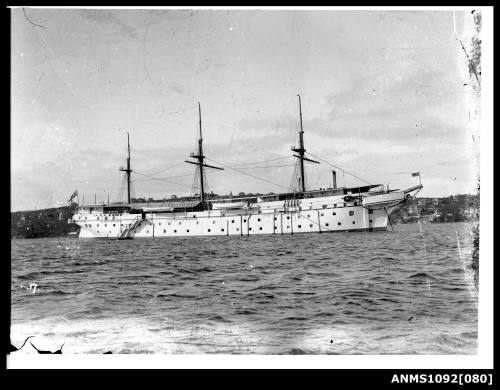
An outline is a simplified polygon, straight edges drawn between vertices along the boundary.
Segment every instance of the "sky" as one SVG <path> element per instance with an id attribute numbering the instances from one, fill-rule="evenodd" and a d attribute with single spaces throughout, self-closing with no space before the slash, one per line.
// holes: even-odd
<path id="1" fill-rule="evenodd" d="M 294 170 L 292 152 L 300 128 L 298 93 L 301 97 L 306 151 L 337 167 L 338 186 L 365 184 L 350 173 L 368 182 L 400 188 L 419 184 L 410 173 L 419 171 L 424 187 L 419 196 L 438 197 L 475 192 L 478 168 L 479 137 L 470 120 L 471 81 L 466 70 L 464 53 L 456 38 L 464 29 L 465 11 L 447 11 L 291 10 L 60 9 L 12 8 L 11 22 L 11 211 L 64 206 L 75 189 L 86 202 L 126 200 L 124 174 L 117 169 L 125 164 L 128 131 L 131 144 L 132 196 L 159 199 L 192 194 L 195 166 L 184 162 L 195 149 L 198 132 L 198 101 L 201 106 L 204 146 L 207 163 L 227 168 L 207 171 L 208 190 L 220 194 L 246 192 L 282 192 L 290 185 Z M 331 186 L 332 166 L 323 162 L 319 165 L 306 163 L 306 184 L 309 189 Z"/>

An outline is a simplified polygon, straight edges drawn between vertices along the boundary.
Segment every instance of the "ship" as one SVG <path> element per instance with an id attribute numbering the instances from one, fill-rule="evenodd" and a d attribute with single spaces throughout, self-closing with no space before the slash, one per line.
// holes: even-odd
<path id="1" fill-rule="evenodd" d="M 78 204 L 75 213 L 67 222 L 79 225 L 79 238 L 96 238 L 119 239 L 207 236 L 238 236 L 313 233 L 385 231 L 391 222 L 390 215 L 413 197 L 423 188 L 422 183 L 405 189 L 390 189 L 382 184 L 370 184 L 353 187 L 336 187 L 336 170 L 332 171 L 332 187 L 307 190 L 304 163 L 319 164 L 320 162 L 307 157 L 304 141 L 301 98 L 298 94 L 300 129 L 298 136 L 298 145 L 291 147 L 298 171 L 298 188 L 292 191 L 263 195 L 219 197 L 213 200 L 206 192 L 204 173 L 206 169 L 224 170 L 224 168 L 207 164 L 203 149 L 201 106 L 198 102 L 199 126 L 199 136 L 197 142 L 197 151 L 191 154 L 187 163 L 196 165 L 200 191 L 197 198 L 175 200 L 161 203 L 131 203 L 130 187 L 131 175 L 130 137 L 127 133 L 128 156 L 125 167 L 119 169 L 127 175 L 127 202 L 106 204 Z"/>

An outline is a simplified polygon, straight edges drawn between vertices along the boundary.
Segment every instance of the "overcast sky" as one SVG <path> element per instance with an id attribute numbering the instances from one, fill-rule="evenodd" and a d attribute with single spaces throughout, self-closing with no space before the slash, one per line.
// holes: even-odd
<path id="1" fill-rule="evenodd" d="M 124 200 L 123 174 L 117 168 L 125 164 L 127 131 L 132 143 L 133 196 L 161 198 L 190 193 L 195 167 L 183 162 L 195 148 L 198 122 L 197 102 L 201 102 L 205 153 L 210 159 L 207 163 L 241 167 L 243 171 L 268 181 L 260 181 L 229 169 L 208 172 L 208 188 L 218 193 L 283 191 L 290 183 L 294 168 L 290 148 L 295 143 L 299 122 L 297 94 L 301 94 L 306 150 L 372 183 L 390 184 L 392 188 L 418 184 L 411 172 L 420 171 L 424 188 L 420 196 L 441 196 L 474 192 L 477 177 L 476 158 L 477 149 L 469 121 L 467 75 L 464 71 L 464 54 L 453 33 L 463 29 L 463 12 L 456 12 L 455 24 L 451 11 L 410 11 L 172 10 L 46 9 L 12 8 L 11 190 L 13 211 L 64 205 L 75 188 L 89 200 Z M 331 165 L 307 165 L 307 187 L 325 187 L 331 184 Z M 338 171 L 338 185 L 356 185 L 362 182 Z"/>

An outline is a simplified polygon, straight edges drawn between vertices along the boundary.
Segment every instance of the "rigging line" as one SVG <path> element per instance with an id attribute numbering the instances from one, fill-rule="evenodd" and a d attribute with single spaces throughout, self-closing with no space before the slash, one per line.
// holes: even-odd
<path id="1" fill-rule="evenodd" d="M 288 167 L 295 166 L 295 164 L 290 164 L 288 165 L 283 165 L 265 166 L 250 167 L 242 168 L 238 168 L 241 169 L 247 170 L 252 169 L 260 169 L 273 168 L 284 167 Z"/>
<path id="2" fill-rule="evenodd" d="M 274 185 L 288 190 L 288 187 L 272 182 L 266 179 L 260 178 L 258 177 L 243 171 L 241 171 L 238 169 L 227 166 L 219 162 L 214 160 L 207 157 L 206 158 L 206 159 L 214 162 L 225 167 L 226 168 L 230 169 L 243 174 L 254 178 L 260 180 Z"/>
<path id="3" fill-rule="evenodd" d="M 372 183 L 362 178 L 339 167 L 325 160 L 324 160 L 317 156 L 309 152 L 305 152 L 308 154 L 322 161 L 327 164 L 340 170 L 343 172 L 348 174 L 368 184 L 372 184 Z"/>
<path id="4" fill-rule="evenodd" d="M 183 184 L 167 180 L 159 178 L 155 178 L 151 177 L 151 180 L 155 180 L 164 182 L 178 185 L 186 187 L 190 187 L 190 186 Z M 150 177 L 148 176 L 135 171 L 132 171 L 135 173 L 140 175 Z"/>
<path id="5" fill-rule="evenodd" d="M 155 178 L 151 176 L 150 178 L 146 179 L 141 179 L 135 180 L 136 182 L 139 181 L 146 181 L 154 179 L 158 179 L 167 180 L 169 179 L 183 177 L 192 176 L 192 173 L 189 174 L 179 175 L 167 177 L 163 177 Z M 135 173 L 137 173 L 136 171 Z"/>
<path id="6" fill-rule="evenodd" d="M 166 168 L 151 174 L 149 175 L 154 176 L 165 171 L 176 167 L 184 164 L 184 162 L 181 162 L 172 166 L 170 166 Z M 137 173 L 139 172 L 133 171 Z"/>
<path id="7" fill-rule="evenodd" d="M 230 165 L 228 166 L 231 167 L 237 168 L 248 165 L 261 163 L 264 162 L 261 160 L 259 161 L 251 162 L 238 164 L 234 166 Z M 267 160 L 264 161 L 265 162 L 270 162 L 279 160 L 293 158 L 290 156 L 282 156 L 284 157 L 279 157 Z"/>

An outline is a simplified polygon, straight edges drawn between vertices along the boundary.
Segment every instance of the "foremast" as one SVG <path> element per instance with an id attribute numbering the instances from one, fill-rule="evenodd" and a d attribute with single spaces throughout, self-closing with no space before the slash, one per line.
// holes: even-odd
<path id="1" fill-rule="evenodd" d="M 130 194 L 130 178 L 132 170 L 131 171 L 130 162 L 131 159 L 130 154 L 130 149 L 129 134 L 127 131 L 127 143 L 128 151 L 127 164 L 126 168 L 121 168 L 118 170 L 126 172 L 127 180 L 127 201 L 129 205 L 131 201 Z"/>
<path id="2" fill-rule="evenodd" d="M 292 147 L 291 150 L 299 154 L 293 156 L 299 158 L 300 170 L 300 179 L 299 188 L 301 193 L 305 193 L 306 189 L 305 180 L 304 161 L 307 161 L 319 164 L 319 162 L 305 157 L 306 150 L 304 146 L 304 139 L 303 134 L 304 134 L 302 121 L 301 100 L 300 95 L 297 95 L 299 100 L 300 129 L 299 136 L 299 147 Z"/>
<path id="3" fill-rule="evenodd" d="M 196 162 L 186 160 L 185 162 L 192 164 L 197 165 L 199 170 L 200 184 L 200 201 L 202 205 L 203 209 L 205 209 L 207 203 L 205 199 L 205 185 L 203 172 L 203 168 L 210 168 L 214 169 L 223 170 L 223 168 L 217 167 L 211 165 L 205 164 L 204 160 L 205 158 L 203 151 L 202 123 L 201 118 L 201 107 L 198 101 L 199 121 L 199 131 L 198 148 L 197 153 L 191 153 L 190 157 L 197 160 Z"/>

